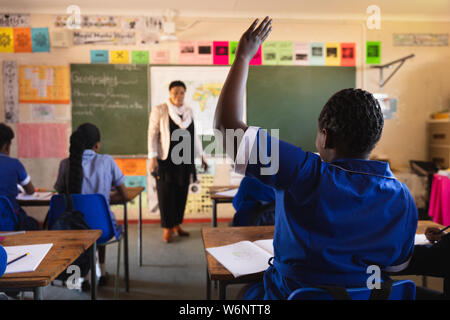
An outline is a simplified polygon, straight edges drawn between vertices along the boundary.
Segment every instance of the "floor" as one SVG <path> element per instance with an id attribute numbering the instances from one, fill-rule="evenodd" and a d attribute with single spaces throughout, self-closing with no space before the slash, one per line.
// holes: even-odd
<path id="1" fill-rule="evenodd" d="M 190 223 L 184 225 L 184 229 L 190 232 L 190 237 L 175 237 L 175 242 L 166 244 L 162 242 L 162 230 L 158 224 L 148 224 L 143 226 L 143 266 L 139 268 L 137 250 L 137 225 L 129 225 L 129 249 L 130 293 L 125 293 L 124 270 L 122 262 L 121 267 L 119 299 L 128 300 L 206 300 L 206 261 L 201 236 L 201 227 L 210 227 L 210 223 Z M 58 283 L 45 287 L 43 294 L 45 300 L 90 300 L 90 293 L 75 289 L 70 290 Z M 104 287 L 99 287 L 97 293 L 99 301 L 113 299 L 114 291 L 114 279 L 117 257 L 117 244 L 112 244 L 107 247 L 106 258 L 107 262 L 106 269 L 111 276 L 108 284 Z M 443 283 L 441 279 L 429 277 L 427 279 L 429 288 L 442 291 Z M 227 299 L 234 299 L 243 285 L 230 285 L 227 290 Z M 422 285 L 422 277 L 409 276 L 395 277 L 395 279 L 410 279 L 416 282 L 416 285 Z M 212 298 L 217 299 L 218 290 L 212 286 Z M 32 299 L 32 293 L 25 293 L 23 299 Z M 219 223 L 219 226 L 225 227 L 229 223 Z"/>

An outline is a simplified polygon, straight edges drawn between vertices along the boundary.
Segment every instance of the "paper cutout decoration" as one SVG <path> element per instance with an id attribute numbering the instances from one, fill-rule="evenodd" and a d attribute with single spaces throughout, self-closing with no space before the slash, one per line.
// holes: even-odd
<path id="1" fill-rule="evenodd" d="M 197 59 L 197 63 L 200 64 L 206 64 L 210 65 L 213 64 L 213 45 L 211 41 L 198 41 L 197 44 L 197 52 L 198 54 Z"/>
<path id="2" fill-rule="evenodd" d="M 381 62 L 381 42 L 379 41 L 367 41 L 366 44 L 366 64 L 380 64 Z"/>
<path id="3" fill-rule="evenodd" d="M 321 66 L 325 65 L 325 47 L 324 43 L 316 42 L 311 42 L 310 45 L 309 57 L 310 65 L 316 65 Z"/>
<path id="4" fill-rule="evenodd" d="M 170 62 L 170 52 L 167 50 L 159 50 L 155 51 L 151 51 L 150 56 L 151 54 L 150 62 L 153 64 L 169 64 Z"/>
<path id="5" fill-rule="evenodd" d="M 234 63 L 236 51 L 238 44 L 238 42 L 236 41 L 230 41 L 229 44 L 229 64 L 232 65 Z"/>
<path id="6" fill-rule="evenodd" d="M 277 46 L 278 54 L 277 56 L 279 65 L 292 65 L 293 63 L 293 42 L 289 41 L 285 41 L 281 42 L 277 42 Z"/>
<path id="7" fill-rule="evenodd" d="M 108 63 L 109 61 L 109 52 L 106 50 L 92 50 L 90 51 L 91 63 Z"/>
<path id="8" fill-rule="evenodd" d="M 114 64 L 129 64 L 130 62 L 129 51 L 127 50 L 111 50 L 111 63 Z"/>
<path id="9" fill-rule="evenodd" d="M 69 66 L 45 66 L 19 65 L 19 103 L 37 103 L 60 104 L 70 104 L 70 81 Z"/>
<path id="10" fill-rule="evenodd" d="M 64 158 L 68 156 L 67 133 L 67 124 L 61 124 L 47 123 L 45 124 L 29 124 L 17 123 L 17 130 L 18 158 Z"/>
<path id="11" fill-rule="evenodd" d="M 32 51 L 35 52 L 49 52 L 50 50 L 50 44 L 48 28 L 32 28 L 31 30 L 32 44 Z"/>
<path id="12" fill-rule="evenodd" d="M 309 43 L 305 42 L 295 42 L 293 46 L 294 55 L 293 56 L 293 61 L 294 65 L 309 65 Z"/>
<path id="13" fill-rule="evenodd" d="M 149 53 L 148 51 L 138 50 L 140 51 L 133 50 L 132 52 L 132 56 L 131 61 L 132 59 L 132 64 L 149 64 Z"/>
<path id="14" fill-rule="evenodd" d="M 14 52 L 14 39 L 13 28 L 0 28 L 0 52 Z"/>
<path id="15" fill-rule="evenodd" d="M 330 66 L 339 66 L 341 62 L 341 60 L 340 43 L 326 43 L 325 48 L 325 55 L 326 53 L 325 61 L 325 65 Z"/>
<path id="16" fill-rule="evenodd" d="M 17 123 L 19 120 L 19 100 L 18 77 L 18 69 L 16 61 L 3 61 L 3 94 L 5 110 L 5 119 L 6 123 Z"/>
<path id="17" fill-rule="evenodd" d="M 356 64 L 356 48 L 355 43 L 341 43 L 341 66 L 355 66 Z"/>
<path id="18" fill-rule="evenodd" d="M 179 57 L 178 62 L 181 64 L 195 64 L 196 62 L 197 57 L 196 48 L 196 43 L 193 41 L 180 41 L 179 44 Z"/>
<path id="19" fill-rule="evenodd" d="M 229 49 L 228 42 L 219 42 L 215 41 L 214 43 L 213 41 L 213 64 L 216 65 L 228 65 L 229 63 Z"/>
<path id="20" fill-rule="evenodd" d="M 147 163 L 146 159 L 140 158 L 114 158 L 115 161 L 125 176 L 146 176 L 147 174 Z"/>
<path id="21" fill-rule="evenodd" d="M 268 42 L 264 42 L 262 45 L 262 64 L 265 65 L 276 65 L 278 62 L 278 53 L 277 42 L 270 41 Z"/>
<path id="22" fill-rule="evenodd" d="M 32 52 L 31 28 L 14 28 L 14 52 L 19 53 L 28 52 Z"/>

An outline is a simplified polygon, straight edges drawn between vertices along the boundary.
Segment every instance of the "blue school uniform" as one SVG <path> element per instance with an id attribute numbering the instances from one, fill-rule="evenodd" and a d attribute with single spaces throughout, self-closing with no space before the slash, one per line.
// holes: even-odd
<path id="1" fill-rule="evenodd" d="M 251 223 L 251 218 L 255 211 L 261 206 L 275 201 L 275 196 L 273 188 L 266 186 L 254 178 L 244 177 L 240 183 L 238 191 L 231 202 L 236 211 L 236 213 L 233 218 L 233 226 L 249 226 Z"/>
<path id="2" fill-rule="evenodd" d="M 348 287 L 364 287 L 372 273 L 367 273 L 367 267 L 374 264 L 387 271 L 398 271 L 406 268 L 414 247 L 414 238 L 417 226 L 417 210 L 412 197 L 406 186 L 395 178 L 390 169 L 388 163 L 358 159 L 340 159 L 329 163 L 325 162 L 317 155 L 270 136 L 265 130 L 249 126 L 239 148 L 236 159 L 236 171 L 257 179 L 275 189 L 276 205 L 273 262 L 265 272 L 263 284 L 254 286 L 244 297 L 262 299 L 286 299 L 293 290 L 301 287 L 319 285 L 332 285 Z"/>
<path id="3" fill-rule="evenodd" d="M 0 195 L 7 196 L 16 211 L 20 209 L 20 207 L 17 202 L 16 198 L 18 194 L 18 189 L 17 185 L 19 184 L 23 186 L 27 185 L 31 180 L 24 167 L 18 159 L 12 158 L 7 155 L 0 152 Z"/>

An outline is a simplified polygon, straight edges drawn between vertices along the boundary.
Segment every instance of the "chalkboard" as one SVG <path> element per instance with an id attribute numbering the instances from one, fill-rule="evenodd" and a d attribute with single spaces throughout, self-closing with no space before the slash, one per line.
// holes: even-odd
<path id="1" fill-rule="evenodd" d="M 90 122 L 99 127 L 101 134 L 102 146 L 100 152 L 115 155 L 147 155 L 147 136 L 149 111 L 148 86 L 148 65 L 119 64 L 115 65 L 111 64 L 71 64 L 71 92 L 72 114 L 72 127 L 74 131 L 81 123 Z"/>
<path id="2" fill-rule="evenodd" d="M 249 72 L 247 88 L 247 124 L 268 129 L 279 129 L 280 139 L 301 147 L 305 150 L 316 152 L 315 139 L 317 131 L 318 117 L 326 101 L 336 92 L 345 88 L 354 88 L 356 84 L 356 71 L 355 67 L 299 66 L 251 66 Z"/>

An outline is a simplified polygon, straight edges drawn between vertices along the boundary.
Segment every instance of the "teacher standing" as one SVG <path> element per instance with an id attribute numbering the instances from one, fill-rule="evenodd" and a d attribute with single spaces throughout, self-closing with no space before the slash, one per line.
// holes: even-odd
<path id="1" fill-rule="evenodd" d="M 183 220 L 189 185 L 191 181 L 197 181 L 194 160 L 196 156 L 201 157 L 204 170 L 208 167 L 203 155 L 201 142 L 195 131 L 192 109 L 184 104 L 186 85 L 180 81 L 173 81 L 169 86 L 169 100 L 165 103 L 152 107 L 149 124 L 148 137 L 148 144 L 150 163 L 150 171 L 156 179 L 156 184 L 158 200 L 161 217 L 161 225 L 164 230 L 163 241 L 167 243 L 173 241 L 173 235 L 189 236 L 188 232 L 184 231 L 180 226 Z M 190 143 L 185 144 L 189 148 L 180 148 L 179 143 L 185 143 L 186 138 Z M 180 158 L 189 160 L 180 162 Z M 183 153 L 190 152 L 189 156 Z"/>

